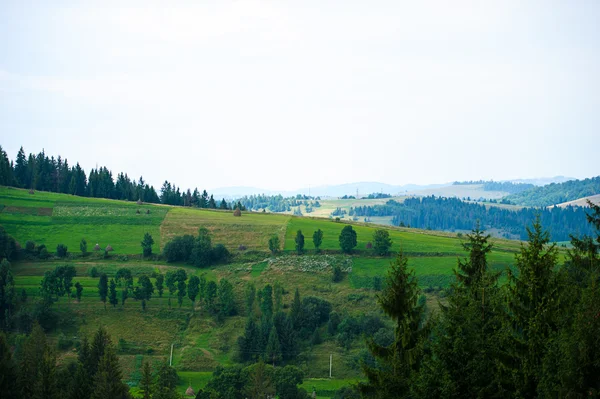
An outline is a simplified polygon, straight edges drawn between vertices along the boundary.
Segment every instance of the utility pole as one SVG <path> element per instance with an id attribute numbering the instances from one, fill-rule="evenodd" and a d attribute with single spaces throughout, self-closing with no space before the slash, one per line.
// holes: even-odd
<path id="1" fill-rule="evenodd" d="M 170 359 L 169 366 L 172 366 L 172 362 L 173 348 L 174 344 L 171 345 L 171 350 Z"/>
<path id="2" fill-rule="evenodd" d="M 332 354 L 330 354 L 330 367 L 329 378 L 332 378 Z"/>

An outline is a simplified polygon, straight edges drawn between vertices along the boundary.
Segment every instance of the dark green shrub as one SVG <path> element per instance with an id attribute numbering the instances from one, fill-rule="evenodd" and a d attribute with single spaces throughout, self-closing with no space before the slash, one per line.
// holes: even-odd
<path id="1" fill-rule="evenodd" d="M 67 246 L 63 244 L 58 244 L 56 250 L 56 255 L 59 257 L 63 258 L 67 256 L 68 250 Z"/>

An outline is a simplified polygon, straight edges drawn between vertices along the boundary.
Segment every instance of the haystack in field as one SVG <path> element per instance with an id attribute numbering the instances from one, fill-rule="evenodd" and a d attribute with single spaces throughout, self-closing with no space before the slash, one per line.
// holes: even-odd
<path id="1" fill-rule="evenodd" d="M 100 245 L 97 243 L 94 247 L 94 251 L 100 251 L 101 249 Z"/>
<path id="2" fill-rule="evenodd" d="M 192 387 L 191 386 L 190 384 L 189 386 L 185 392 L 185 395 L 188 396 L 196 396 L 196 395 Z"/>
<path id="3" fill-rule="evenodd" d="M 239 217 L 241 216 L 241 210 L 238 208 L 237 207 L 233 214 L 234 216 Z"/>
<path id="4" fill-rule="evenodd" d="M 113 249 L 111 245 L 107 245 L 106 249 L 104 250 L 107 252 L 113 251 Z"/>

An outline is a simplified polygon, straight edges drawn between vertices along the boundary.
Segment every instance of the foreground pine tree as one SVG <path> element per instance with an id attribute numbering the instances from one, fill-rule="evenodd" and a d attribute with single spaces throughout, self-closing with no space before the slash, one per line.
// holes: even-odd
<path id="1" fill-rule="evenodd" d="M 381 398 L 404 397 L 410 392 L 411 382 L 419 368 L 421 362 L 423 345 L 428 333 L 428 326 L 424 324 L 424 306 L 417 304 L 420 292 L 413 272 L 408 270 L 407 264 L 408 258 L 401 252 L 392 264 L 386 279 L 386 287 L 378 298 L 379 303 L 382 309 L 395 323 L 395 340 L 388 348 L 377 345 L 372 339 L 368 341 L 369 350 L 379 363 L 380 367 L 370 367 L 364 364 L 363 371 L 368 381 L 364 383 L 360 383 L 358 387 L 363 397 Z"/>

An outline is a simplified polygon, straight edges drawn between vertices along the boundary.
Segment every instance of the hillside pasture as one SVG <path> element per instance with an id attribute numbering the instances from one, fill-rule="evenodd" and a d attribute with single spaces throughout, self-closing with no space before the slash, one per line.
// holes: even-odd
<path id="1" fill-rule="evenodd" d="M 46 245 L 51 254 L 58 244 L 65 244 L 71 252 L 79 252 L 79 244 L 82 238 L 86 239 L 90 253 L 97 242 L 103 250 L 108 245 L 112 246 L 115 254 L 141 254 L 140 243 L 145 233 L 149 233 L 154 237 L 156 249 L 160 246 L 160 226 L 170 207 L 145 204 L 140 205 L 130 202 L 78 197 L 61 194 L 42 192 L 31 194 L 24 190 L 1 187 L 0 192 L 0 203 L 3 207 L 0 213 L 0 224 L 23 246 L 30 240 Z"/>
<path id="2" fill-rule="evenodd" d="M 277 234 L 282 242 L 284 237 L 289 216 L 257 213 L 243 212 L 241 217 L 235 217 L 231 211 L 217 211 L 183 208 L 173 208 L 167 215 L 161 227 L 161 242 L 166 243 L 174 237 L 186 234 L 197 235 L 199 227 L 205 227 L 211 232 L 213 244 L 222 243 L 231 251 L 237 250 L 240 245 L 244 245 L 249 249 L 267 251 L 269 238 Z"/>

